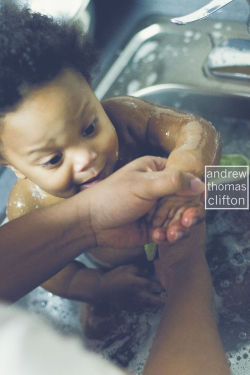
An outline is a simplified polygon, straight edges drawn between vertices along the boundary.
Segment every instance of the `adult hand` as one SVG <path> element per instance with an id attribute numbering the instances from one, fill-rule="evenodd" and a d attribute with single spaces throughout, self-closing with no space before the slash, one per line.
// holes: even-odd
<path id="1" fill-rule="evenodd" d="M 158 157 L 147 156 L 135 160 L 117 171 L 106 179 L 85 192 L 89 202 L 89 219 L 91 223 L 92 229 L 96 237 L 97 246 L 129 247 L 144 244 L 153 240 L 154 242 L 159 243 L 166 241 L 167 237 L 166 229 L 162 228 L 150 229 L 143 216 L 153 207 L 158 199 L 164 196 L 181 192 L 188 195 L 200 195 L 204 190 L 204 185 L 201 181 L 190 174 L 171 169 L 165 169 L 165 159 Z"/>
<path id="2" fill-rule="evenodd" d="M 192 176 L 184 173 L 164 170 L 165 166 L 165 160 L 157 157 L 146 157 L 135 160 L 93 187 L 59 203 L 31 213 L 10 222 L 0 228 L 0 246 L 1 252 L 0 277 L 0 297 L 7 300 L 16 300 L 35 287 L 47 280 L 83 252 L 97 246 L 109 246 L 119 248 L 130 247 L 144 244 L 151 241 L 160 242 L 166 240 L 165 228 L 150 230 L 143 217 L 154 205 L 159 198 L 182 190 L 191 191 L 194 195 L 199 194 L 205 189 L 203 183 Z"/>

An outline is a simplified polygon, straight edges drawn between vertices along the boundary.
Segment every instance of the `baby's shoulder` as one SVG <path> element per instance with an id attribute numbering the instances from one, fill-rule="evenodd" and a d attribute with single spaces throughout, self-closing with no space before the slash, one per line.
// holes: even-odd
<path id="1" fill-rule="evenodd" d="M 62 199 L 53 196 L 45 192 L 41 189 L 34 183 L 27 179 L 18 179 L 16 183 L 12 189 L 10 193 L 8 201 L 7 212 L 9 220 L 13 220 L 14 219 L 30 212 L 36 209 L 44 207 L 56 203 Z"/>

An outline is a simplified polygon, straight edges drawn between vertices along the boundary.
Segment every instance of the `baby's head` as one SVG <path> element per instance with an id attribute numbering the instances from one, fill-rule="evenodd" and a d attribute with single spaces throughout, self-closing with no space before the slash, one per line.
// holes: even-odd
<path id="1" fill-rule="evenodd" d="M 89 85 L 90 77 L 90 69 L 93 65 L 92 47 L 83 37 L 75 25 L 60 24 L 45 16 L 30 13 L 28 9 L 19 9 L 15 6 L 0 5 L 0 144 L 1 162 L 13 169 L 19 178 L 28 178 L 50 194 L 66 198 L 104 178 L 112 172 L 117 159 L 118 143 L 115 130 Z"/>

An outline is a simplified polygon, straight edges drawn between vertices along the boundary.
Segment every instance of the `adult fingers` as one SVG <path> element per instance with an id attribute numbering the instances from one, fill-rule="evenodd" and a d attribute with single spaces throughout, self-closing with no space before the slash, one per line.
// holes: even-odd
<path id="1" fill-rule="evenodd" d="M 145 185 L 145 192 L 147 196 L 144 198 L 153 199 L 157 199 L 164 196 L 174 194 L 180 193 L 190 195 L 196 195 L 201 194 L 204 190 L 204 183 L 199 179 L 190 174 L 179 171 L 172 169 L 165 169 L 160 171 L 154 172 L 150 171 L 144 174 L 144 178 L 142 181 Z"/>

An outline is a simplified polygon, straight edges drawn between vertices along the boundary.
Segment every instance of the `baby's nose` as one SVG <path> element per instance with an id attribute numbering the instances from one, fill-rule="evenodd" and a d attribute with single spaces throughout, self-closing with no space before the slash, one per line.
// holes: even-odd
<path id="1" fill-rule="evenodd" d="M 73 168 L 75 173 L 78 173 L 84 171 L 90 167 L 97 156 L 96 152 L 91 150 L 92 151 L 82 150 L 84 151 L 79 151 L 75 153 L 74 157 L 74 161 Z"/>

